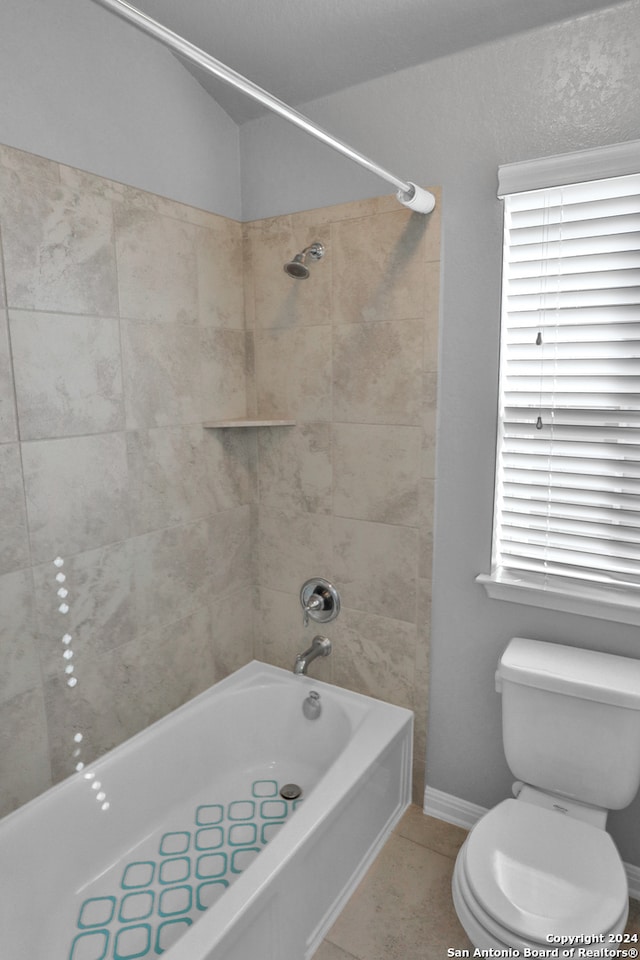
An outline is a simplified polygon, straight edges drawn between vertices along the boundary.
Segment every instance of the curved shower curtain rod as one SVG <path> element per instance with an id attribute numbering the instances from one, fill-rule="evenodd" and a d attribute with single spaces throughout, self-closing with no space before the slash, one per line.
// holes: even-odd
<path id="1" fill-rule="evenodd" d="M 425 214 L 430 212 L 435 206 L 435 199 L 433 195 L 410 181 L 403 181 L 365 156 L 316 125 L 306 117 L 246 78 L 145 14 L 124 0 L 94 0 L 177 52 L 183 57 L 239 90 L 314 137 L 396 187 L 398 201 L 411 210 Z"/>

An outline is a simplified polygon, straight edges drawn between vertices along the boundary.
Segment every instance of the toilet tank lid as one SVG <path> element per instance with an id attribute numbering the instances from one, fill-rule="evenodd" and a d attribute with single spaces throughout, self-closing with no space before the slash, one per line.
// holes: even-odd
<path id="1" fill-rule="evenodd" d="M 548 642 L 516 637 L 510 641 L 500 660 L 497 673 L 498 678 L 528 686 L 632 709 L 640 710 L 640 660 Z"/>

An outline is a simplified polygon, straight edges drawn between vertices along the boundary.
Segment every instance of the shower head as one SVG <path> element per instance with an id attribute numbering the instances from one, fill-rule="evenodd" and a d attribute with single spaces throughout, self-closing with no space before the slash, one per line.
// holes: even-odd
<path id="1" fill-rule="evenodd" d="M 284 270 L 287 274 L 289 276 L 296 279 L 308 279 L 310 272 L 304 261 L 306 257 L 301 253 L 296 255 L 293 259 L 284 265 Z"/>
<path id="2" fill-rule="evenodd" d="M 325 252 L 323 244 L 319 242 L 315 242 L 306 248 L 300 253 L 295 255 L 293 259 L 285 264 L 283 269 L 287 275 L 295 279 L 308 279 L 310 272 L 306 262 L 308 258 L 313 261 L 318 261 L 323 257 Z"/>

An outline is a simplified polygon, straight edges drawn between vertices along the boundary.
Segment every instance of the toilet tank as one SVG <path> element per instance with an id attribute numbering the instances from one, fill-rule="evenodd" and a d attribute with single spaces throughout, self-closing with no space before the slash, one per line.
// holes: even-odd
<path id="1" fill-rule="evenodd" d="M 606 809 L 621 809 L 632 801 L 640 785 L 640 660 L 524 638 L 512 638 L 501 658 L 496 675 L 496 687 L 502 694 L 502 721 L 505 756 L 513 775 L 526 783 L 581 802 Z"/>

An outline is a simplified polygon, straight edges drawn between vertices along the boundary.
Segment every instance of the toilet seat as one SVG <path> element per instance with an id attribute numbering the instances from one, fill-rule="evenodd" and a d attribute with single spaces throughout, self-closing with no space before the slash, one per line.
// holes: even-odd
<path id="1" fill-rule="evenodd" d="M 526 939 L 509 930 L 488 914 L 476 900 L 466 880 L 464 862 L 466 850 L 463 846 L 456 862 L 452 882 L 452 892 L 455 909 L 462 926 L 476 948 L 504 950 L 523 956 L 526 950 L 531 951 L 530 956 L 541 955 L 540 951 L 547 950 L 554 946 L 545 936 L 544 941 Z M 601 932 L 605 939 L 599 942 L 609 942 L 609 936 L 623 933 L 626 928 L 628 916 L 628 901 L 625 901 L 618 919 L 612 928 Z"/>
<path id="2" fill-rule="evenodd" d="M 487 916 L 488 926 L 493 927 L 490 917 L 509 940 L 511 932 L 518 939 L 548 946 L 550 936 L 603 934 L 616 929 L 627 908 L 628 889 L 624 868 L 610 835 L 605 831 L 557 812 L 522 801 L 510 799 L 501 803 L 478 821 L 464 845 L 460 866 L 467 886 L 476 904 Z"/>

